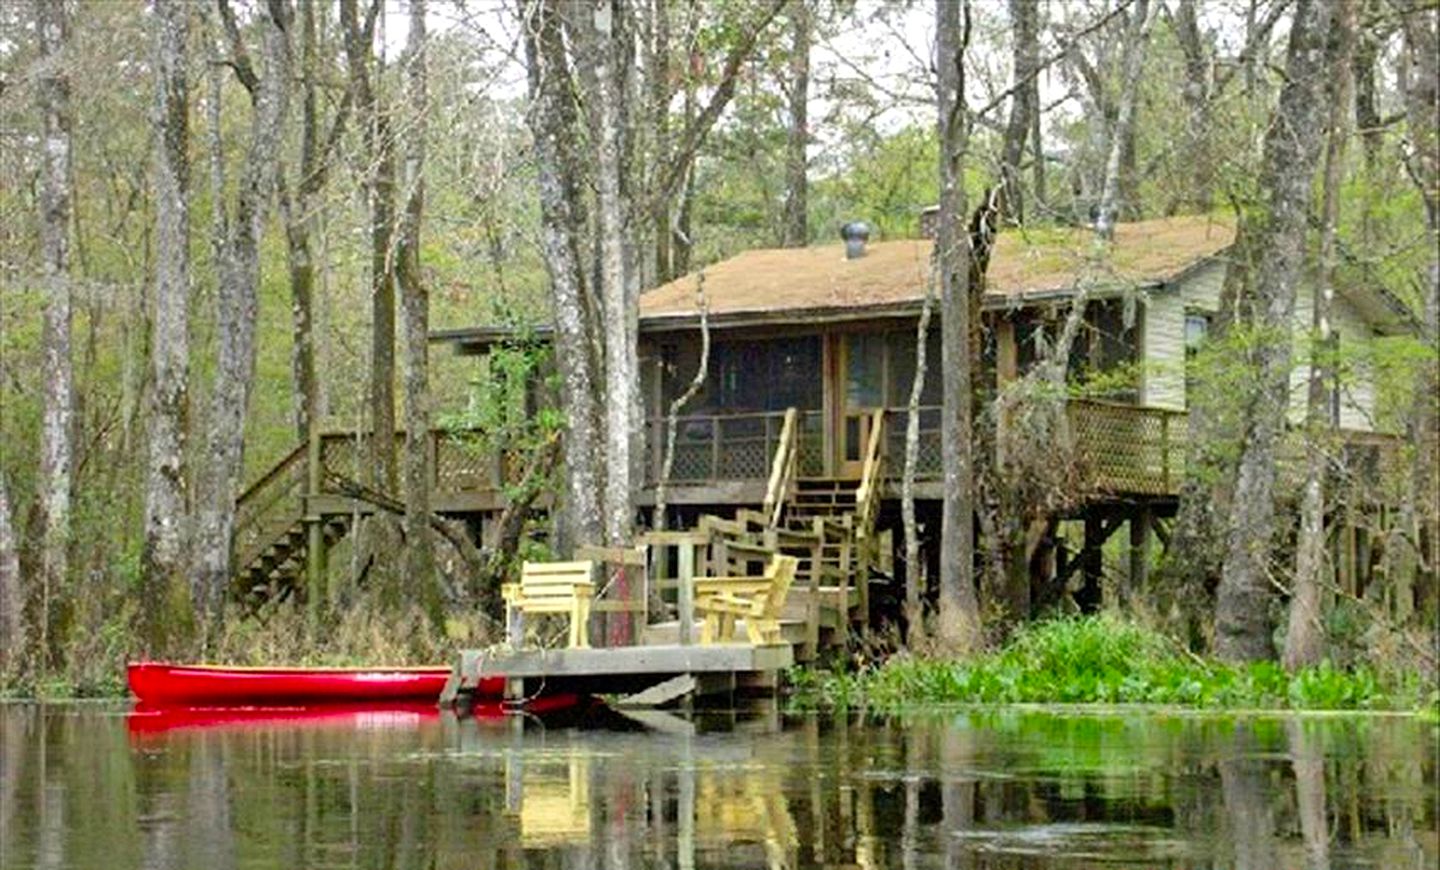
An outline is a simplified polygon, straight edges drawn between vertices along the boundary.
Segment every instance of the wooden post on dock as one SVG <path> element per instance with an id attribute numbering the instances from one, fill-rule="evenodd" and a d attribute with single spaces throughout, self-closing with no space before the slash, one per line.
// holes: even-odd
<path id="1" fill-rule="evenodd" d="M 682 542 L 678 547 L 677 607 L 678 615 L 678 640 L 681 645 L 689 645 L 693 644 L 694 603 L 695 546 L 692 542 Z"/>
<path id="2" fill-rule="evenodd" d="M 318 626 L 322 602 L 325 598 L 326 568 L 326 558 L 324 534 L 324 522 L 315 505 L 321 493 L 323 477 L 322 442 L 318 427 L 312 421 L 306 455 L 307 493 L 304 516 L 307 535 L 306 566 L 307 620 L 312 631 Z"/>

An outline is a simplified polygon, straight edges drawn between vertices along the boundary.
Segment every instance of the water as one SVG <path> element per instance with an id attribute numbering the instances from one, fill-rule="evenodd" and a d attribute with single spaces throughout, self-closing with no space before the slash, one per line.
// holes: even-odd
<path id="1" fill-rule="evenodd" d="M 1028 868 L 1435 868 L 1437 864 L 1437 727 L 1404 717 L 1238 718 L 1148 713 L 1088 715 L 1011 710 L 962 711 L 885 721 L 782 716 L 772 705 L 741 712 L 632 720 L 599 708 L 539 720 L 527 717 L 460 719 L 426 710 L 335 711 L 317 719 L 282 715 L 174 718 L 129 715 L 123 706 L 85 705 L 0 705 L 0 864 L 5 868 L 456 868 Z"/>

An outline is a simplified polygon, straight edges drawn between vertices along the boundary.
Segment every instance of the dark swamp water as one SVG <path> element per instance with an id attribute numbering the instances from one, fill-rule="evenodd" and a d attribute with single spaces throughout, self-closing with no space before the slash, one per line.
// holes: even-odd
<path id="1" fill-rule="evenodd" d="M 460 719 L 426 710 L 332 711 L 323 716 L 139 717 L 116 705 L 0 705 L 0 868 L 465 868 L 1094 868 L 1433 868 L 1437 867 L 1437 728 L 1410 718 L 1237 718 L 1154 713 L 1088 715 L 1004 709 L 953 712 L 878 720 L 783 716 L 773 707 L 638 722 L 598 707 L 556 718 Z"/>

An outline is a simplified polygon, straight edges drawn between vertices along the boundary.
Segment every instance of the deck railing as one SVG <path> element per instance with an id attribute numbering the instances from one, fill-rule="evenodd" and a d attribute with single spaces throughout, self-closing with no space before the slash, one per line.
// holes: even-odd
<path id="1" fill-rule="evenodd" d="M 676 418 L 675 454 L 669 482 L 687 484 L 734 480 L 766 481 L 772 468 L 772 460 L 784 434 L 786 411 L 748 413 L 684 415 Z M 825 474 L 823 411 L 799 411 L 795 417 L 796 473 L 804 478 Z M 647 425 L 647 442 L 651 461 L 647 468 L 647 482 L 653 483 L 659 475 L 669 422 L 667 418 L 652 418 Z"/>
<path id="2" fill-rule="evenodd" d="M 1185 451 L 1185 416 L 1183 412 L 1079 400 L 1067 404 L 1070 454 L 1089 493 L 1176 494 L 1183 474 Z M 699 484 L 738 480 L 767 481 L 784 433 L 785 412 L 760 412 L 749 414 L 679 416 L 672 483 Z M 827 475 L 823 411 L 799 412 L 796 429 L 797 473 L 804 478 Z M 916 474 L 919 480 L 933 480 L 941 474 L 941 409 L 935 405 L 918 408 L 920 424 Z M 888 408 L 883 411 L 882 440 L 885 479 L 893 484 L 903 472 L 908 409 Z M 656 432 L 663 436 L 666 420 L 657 419 L 650 422 L 651 445 Z M 651 481 L 660 460 L 656 455 Z"/>
<path id="3" fill-rule="evenodd" d="M 236 504 L 235 543 L 236 565 L 248 565 L 279 535 L 304 518 L 305 498 L 309 494 L 307 448 L 303 445 L 290 452 L 241 493 Z M 520 467 L 513 457 L 488 455 L 466 443 L 466 433 L 438 429 L 430 431 L 427 449 L 431 452 L 432 488 L 434 492 L 455 492 L 498 489 L 502 481 L 514 482 Z M 320 494 L 339 494 L 333 482 L 340 479 L 364 482 L 369 446 L 369 434 L 332 432 L 321 435 L 320 451 L 322 468 Z M 396 433 L 397 451 L 403 450 L 404 432 Z"/>

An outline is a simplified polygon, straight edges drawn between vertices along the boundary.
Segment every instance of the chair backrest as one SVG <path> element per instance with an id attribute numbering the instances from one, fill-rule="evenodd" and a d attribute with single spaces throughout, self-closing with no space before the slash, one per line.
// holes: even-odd
<path id="1" fill-rule="evenodd" d="M 796 576 L 799 562 L 798 557 L 778 554 L 773 557 L 766 573 L 771 579 L 765 602 L 765 613 L 778 615 L 783 608 L 786 598 Z"/>
<path id="2" fill-rule="evenodd" d="M 594 561 L 586 560 L 562 562 L 525 562 L 522 567 L 521 584 L 522 594 L 529 596 L 542 595 L 548 593 L 569 595 L 575 584 L 593 584 Z"/>

